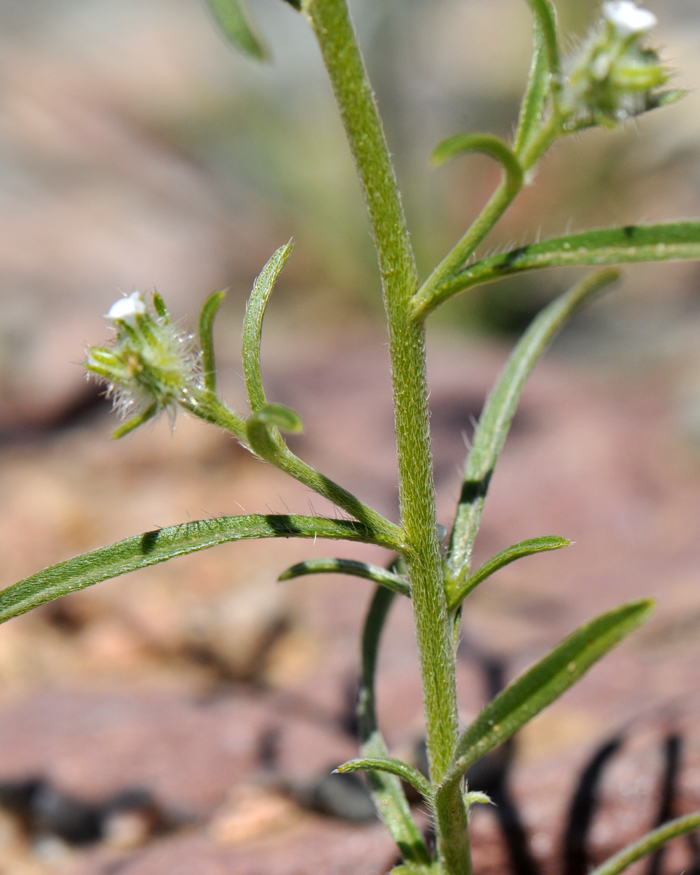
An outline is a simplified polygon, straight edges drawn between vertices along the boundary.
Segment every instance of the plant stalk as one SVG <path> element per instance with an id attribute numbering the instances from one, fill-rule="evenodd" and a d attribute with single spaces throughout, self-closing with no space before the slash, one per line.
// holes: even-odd
<path id="1" fill-rule="evenodd" d="M 182 401 L 182 406 L 194 415 L 214 425 L 225 429 L 235 435 L 242 444 L 264 459 L 348 513 L 360 522 L 364 523 L 389 549 L 400 552 L 404 542 L 403 531 L 341 486 L 296 456 L 286 445 L 279 434 L 266 436 L 265 449 L 261 446 L 252 447 L 246 428 L 246 422 L 211 392 L 205 392 L 188 404 Z"/>
<path id="2" fill-rule="evenodd" d="M 423 320 L 433 308 L 448 296 L 445 290 L 497 223 L 520 192 L 523 186 L 523 181 L 506 177 L 496 190 L 472 225 L 460 240 L 433 271 L 418 291 L 413 300 L 413 318 Z M 561 118 L 554 111 L 522 155 L 518 156 L 523 172 L 528 173 L 537 163 L 560 132 Z"/>
<path id="3" fill-rule="evenodd" d="M 443 580 L 441 548 L 437 533 L 434 483 L 430 440 L 424 328 L 411 318 L 411 301 L 419 283 L 395 176 L 373 94 L 356 41 L 345 0 L 305 0 L 304 9 L 314 29 L 336 97 L 363 190 L 379 262 L 389 332 L 399 475 L 401 522 L 407 539 L 403 556 L 411 588 L 422 678 L 431 779 L 436 783 L 446 773 L 454 750 L 458 728 L 454 655 Z M 471 875 L 471 866 L 468 853 L 457 868 L 449 866 L 449 875 Z"/>

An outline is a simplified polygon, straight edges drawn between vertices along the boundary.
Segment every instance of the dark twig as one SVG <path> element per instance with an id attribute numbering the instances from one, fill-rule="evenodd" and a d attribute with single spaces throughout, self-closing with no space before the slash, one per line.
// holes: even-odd
<path id="1" fill-rule="evenodd" d="M 590 867 L 590 858 L 588 843 L 593 817 L 597 808 L 599 799 L 599 788 L 603 773 L 609 761 L 620 748 L 624 740 L 621 735 L 607 741 L 598 748 L 582 772 L 572 798 L 566 823 L 566 828 L 563 839 L 562 868 L 563 875 L 586 875 Z"/>

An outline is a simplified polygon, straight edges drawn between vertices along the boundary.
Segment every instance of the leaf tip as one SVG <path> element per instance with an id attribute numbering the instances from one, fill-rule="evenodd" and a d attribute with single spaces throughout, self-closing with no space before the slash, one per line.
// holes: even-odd
<path id="1" fill-rule="evenodd" d="M 435 146 L 430 155 L 429 161 L 434 167 L 438 167 L 442 165 L 454 155 L 455 150 L 453 142 L 455 138 L 453 136 L 442 141 Z"/>

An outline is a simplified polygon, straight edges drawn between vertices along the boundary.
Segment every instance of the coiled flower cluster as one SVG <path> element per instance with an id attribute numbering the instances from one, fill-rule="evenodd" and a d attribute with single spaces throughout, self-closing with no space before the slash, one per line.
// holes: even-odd
<path id="1" fill-rule="evenodd" d="M 171 322 L 163 301 L 156 293 L 153 297 L 153 310 L 149 307 L 139 291 L 116 301 L 105 318 L 111 321 L 116 332 L 114 340 L 109 346 L 88 348 L 85 366 L 90 375 L 107 384 L 107 397 L 112 398 L 115 409 L 121 417 L 129 420 L 114 434 L 119 437 L 165 410 L 173 418 L 178 406 L 191 407 L 197 403 L 197 398 L 202 386 L 200 356 L 192 337 Z"/>
<path id="2" fill-rule="evenodd" d="M 594 125 L 614 126 L 660 105 L 672 102 L 682 96 L 681 91 L 659 91 L 669 80 L 670 74 L 655 50 L 642 46 L 642 39 L 656 24 L 657 20 L 653 13 L 636 5 L 632 0 L 609 0 L 602 5 L 602 19 L 571 62 L 564 85 L 561 104 L 566 120 L 565 129 L 577 130 Z"/>

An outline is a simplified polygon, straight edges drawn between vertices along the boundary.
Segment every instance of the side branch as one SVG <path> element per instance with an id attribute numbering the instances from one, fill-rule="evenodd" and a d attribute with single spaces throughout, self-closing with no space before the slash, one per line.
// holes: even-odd
<path id="1" fill-rule="evenodd" d="M 683 222 L 653 225 L 632 225 L 618 228 L 600 229 L 560 237 L 547 241 L 520 247 L 480 261 L 460 271 L 434 293 L 421 291 L 413 300 L 415 318 L 423 318 L 448 299 L 463 291 L 521 272 L 558 266 L 607 265 L 641 262 L 655 262 L 700 259 L 700 221 Z"/>

